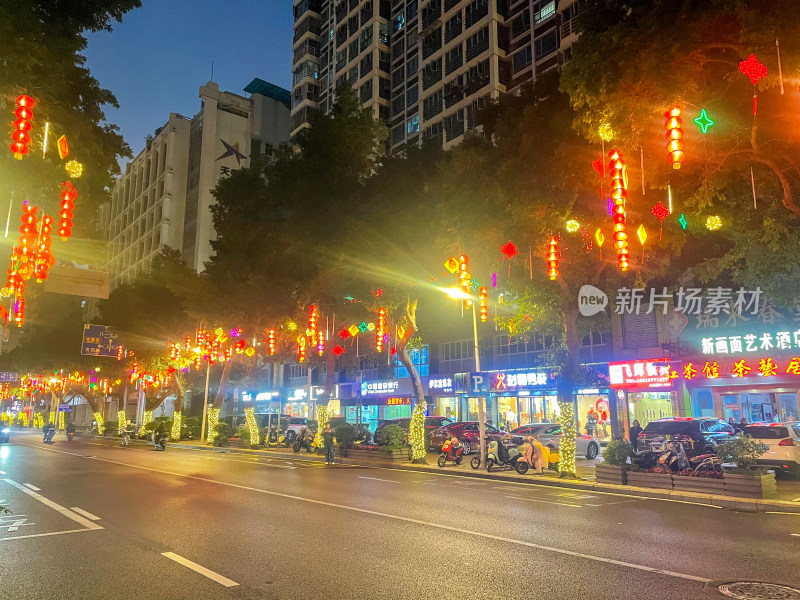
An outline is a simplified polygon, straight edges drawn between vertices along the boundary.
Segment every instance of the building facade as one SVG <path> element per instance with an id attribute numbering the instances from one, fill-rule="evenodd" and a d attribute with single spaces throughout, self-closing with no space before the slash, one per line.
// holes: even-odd
<path id="1" fill-rule="evenodd" d="M 477 112 L 500 95 L 520 88 L 543 72 L 565 64 L 575 38 L 574 21 L 581 5 L 579 0 L 385 0 L 301 0 L 294 3 L 294 43 L 292 105 L 292 136 L 307 126 L 312 111 L 330 111 L 338 88 L 346 82 L 356 91 L 363 105 L 372 108 L 374 117 L 383 120 L 389 129 L 389 147 L 393 152 L 428 139 L 447 148 L 458 142 L 466 132 L 478 125 Z"/>
<path id="2" fill-rule="evenodd" d="M 245 89 L 247 97 L 219 90 L 217 83 L 209 82 L 200 88 L 201 110 L 191 119 L 172 113 L 165 125 L 157 130 L 140 154 L 129 164 L 113 189 L 111 202 L 101 208 L 101 222 L 107 237 L 107 267 L 111 275 L 111 287 L 130 282 L 147 270 L 163 245 L 180 251 L 185 262 L 199 273 L 212 255 L 211 240 L 216 239 L 210 210 L 214 200 L 212 192 L 220 179 L 229 176 L 232 171 L 250 166 L 251 158 L 289 140 L 289 91 L 255 78 Z"/>

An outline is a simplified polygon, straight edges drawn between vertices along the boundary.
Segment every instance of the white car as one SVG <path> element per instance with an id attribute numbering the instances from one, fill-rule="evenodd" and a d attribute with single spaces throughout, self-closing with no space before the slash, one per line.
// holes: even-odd
<path id="1" fill-rule="evenodd" d="M 547 446 L 554 450 L 558 451 L 563 433 L 561 425 L 556 423 L 532 423 L 515 429 L 510 432 L 515 442 L 519 443 L 521 438 L 530 436 L 538 440 L 545 446 Z M 600 451 L 600 444 L 598 440 L 592 436 L 579 433 L 576 437 L 576 456 L 584 456 L 590 460 L 596 458 Z"/>
<path id="2" fill-rule="evenodd" d="M 743 433 L 750 436 L 756 441 L 766 446 L 766 450 L 759 459 L 757 463 L 791 472 L 795 474 L 800 474 L 800 422 L 788 422 L 786 423 L 756 423 L 745 427 Z"/>

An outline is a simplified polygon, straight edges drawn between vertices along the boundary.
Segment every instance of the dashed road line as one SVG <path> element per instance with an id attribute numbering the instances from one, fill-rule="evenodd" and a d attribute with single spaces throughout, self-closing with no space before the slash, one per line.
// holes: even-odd
<path id="1" fill-rule="evenodd" d="M 98 517 L 89 512 L 82 509 L 78 507 L 72 507 L 69 509 L 93 521 L 100 520 L 100 517 Z"/>
<path id="2" fill-rule="evenodd" d="M 41 488 L 39 488 L 29 483 L 24 483 L 23 485 L 28 488 L 36 492 L 41 491 Z"/>
<path id="3" fill-rule="evenodd" d="M 227 588 L 232 587 L 240 585 L 239 584 L 203 566 L 171 552 L 164 552 L 162 555 L 220 584 Z"/>
<path id="4" fill-rule="evenodd" d="M 23 485 L 9 479 L 3 479 L 3 481 L 11 485 L 45 505 L 60 513 L 64 516 L 78 523 L 87 529 L 91 530 L 104 529 L 103 527 L 58 504 L 55 502 L 44 497 L 36 492 L 31 490 Z"/>
<path id="5" fill-rule="evenodd" d="M 559 502 L 543 500 L 534 499 L 516 496 L 510 496 L 506 495 L 505 498 L 521 500 L 530 502 L 541 503 L 564 506 L 570 507 L 581 508 L 581 505 Z"/>
<path id="6" fill-rule="evenodd" d="M 378 481 L 396 483 L 403 483 L 395 480 L 391 480 L 378 478 L 363 476 L 358 476 L 358 478 L 362 479 Z"/>

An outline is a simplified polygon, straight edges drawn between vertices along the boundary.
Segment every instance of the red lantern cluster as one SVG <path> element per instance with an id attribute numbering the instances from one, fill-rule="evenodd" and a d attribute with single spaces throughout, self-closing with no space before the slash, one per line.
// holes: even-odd
<path id="1" fill-rule="evenodd" d="M 32 260 L 34 261 L 33 274 L 37 281 L 41 283 L 46 279 L 50 268 L 55 264 L 55 258 L 51 251 L 51 246 L 52 242 L 51 235 L 53 224 L 53 219 L 48 215 L 44 215 L 39 225 L 37 242 Z"/>
<path id="2" fill-rule="evenodd" d="M 555 280 L 559 274 L 559 247 L 558 238 L 554 236 L 550 237 L 547 262 L 548 270 L 548 276 L 550 280 Z"/>
<path id="3" fill-rule="evenodd" d="M 485 285 L 479 289 L 479 315 L 481 322 L 486 322 L 488 318 L 488 289 Z"/>
<path id="4" fill-rule="evenodd" d="M 276 350 L 276 333 L 275 329 L 269 329 L 268 334 L 267 342 L 268 346 L 268 354 L 271 356 L 275 354 Z"/>
<path id="5" fill-rule="evenodd" d="M 18 327 L 22 326 L 24 322 L 24 317 L 25 301 L 23 296 L 18 297 L 14 306 L 15 312 L 15 322 Z"/>
<path id="6" fill-rule="evenodd" d="M 675 106 L 665 113 L 665 122 L 668 156 L 670 161 L 673 165 L 673 169 L 680 169 L 681 165 L 685 158 L 682 125 L 682 120 L 680 116 L 682 112 L 680 106 Z"/>
<path id="7" fill-rule="evenodd" d="M 297 339 L 297 355 L 298 363 L 303 363 L 305 359 L 306 350 L 305 348 L 306 344 L 306 340 L 305 336 L 300 335 Z"/>
<path id="8" fill-rule="evenodd" d="M 10 266 L 7 272 L 7 287 L 10 292 L 19 296 L 24 293 L 25 285 L 25 280 L 19 272 L 19 261 L 20 259 L 16 252 L 16 247 L 12 252 L 10 260 Z"/>
<path id="9" fill-rule="evenodd" d="M 612 199 L 613 203 L 612 212 L 614 247 L 617 252 L 619 268 L 625 272 L 628 268 L 628 243 L 626 229 L 627 171 L 620 152 L 616 149 L 612 149 L 609 154 L 610 160 L 609 166 L 612 182 Z"/>
<path id="10" fill-rule="evenodd" d="M 17 120 L 13 122 L 12 143 L 10 147 L 15 159 L 20 160 L 29 153 L 29 145 L 31 141 L 29 133 L 32 127 L 31 119 L 33 118 L 33 113 L 32 109 L 35 103 L 33 99 L 26 95 L 22 95 L 17 98 L 16 103 L 17 107 L 15 113 Z"/>
<path id="11" fill-rule="evenodd" d="M 384 343 L 384 337 L 386 333 L 386 310 L 383 308 L 379 308 L 378 313 L 378 320 L 376 328 L 376 348 L 377 352 L 382 352 Z"/>
<path id="12" fill-rule="evenodd" d="M 59 214 L 58 234 L 62 241 L 66 241 L 71 236 L 72 230 L 72 220 L 74 217 L 74 202 L 77 197 L 78 193 L 70 181 L 61 184 L 61 208 Z"/>
<path id="13" fill-rule="evenodd" d="M 317 352 L 318 356 L 324 356 L 326 334 L 324 330 L 318 330 L 317 335 L 316 342 Z"/>
<path id="14" fill-rule="evenodd" d="M 319 313 L 317 305 L 312 305 L 309 307 L 308 320 L 308 325 L 306 333 L 312 342 L 316 340 L 317 334 L 318 323 Z"/>
<path id="15" fill-rule="evenodd" d="M 471 291 L 471 283 L 472 277 L 469 271 L 469 258 L 465 255 L 461 255 L 459 258 L 459 281 L 463 291 L 466 296 L 463 302 L 464 308 L 469 308 L 472 306 L 472 302 L 468 297 Z"/>
<path id="16" fill-rule="evenodd" d="M 38 208 L 24 201 L 23 206 L 23 212 L 21 218 L 20 235 L 17 246 L 17 254 L 23 262 L 28 260 L 35 251 L 37 240 L 37 218 Z"/>

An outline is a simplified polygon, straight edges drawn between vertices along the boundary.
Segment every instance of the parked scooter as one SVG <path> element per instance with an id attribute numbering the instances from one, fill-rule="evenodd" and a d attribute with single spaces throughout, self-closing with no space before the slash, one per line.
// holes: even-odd
<path id="1" fill-rule="evenodd" d="M 487 471 L 491 472 L 492 469 L 498 467 L 514 469 L 520 474 L 524 474 L 528 471 L 529 465 L 524 460 L 520 460 L 522 456 L 516 447 L 508 448 L 502 443 L 494 440 L 490 442 L 486 460 Z"/>
<path id="2" fill-rule="evenodd" d="M 634 457 L 633 462 L 642 469 L 650 469 L 659 465 L 673 472 L 686 470 L 699 471 L 713 471 L 722 472 L 721 460 L 714 454 L 704 454 L 691 457 L 687 456 L 684 445 L 681 441 L 670 441 L 659 450 L 654 448 L 637 453 Z"/>
<path id="3" fill-rule="evenodd" d="M 297 453 L 302 449 L 305 448 L 308 453 L 317 453 L 322 452 L 320 448 L 316 446 L 314 442 L 315 438 L 315 434 L 309 429 L 303 429 L 300 434 L 295 440 L 293 446 L 293 451 Z"/>
<path id="4" fill-rule="evenodd" d="M 156 451 L 164 451 L 166 447 L 168 435 L 166 432 L 154 431 L 153 436 L 154 447 Z"/>
<path id="5" fill-rule="evenodd" d="M 463 458 L 463 447 L 455 437 L 444 442 L 442 448 L 442 452 L 437 462 L 439 467 L 441 468 L 445 466 L 447 462 L 452 462 L 459 466 L 462 462 Z"/>

